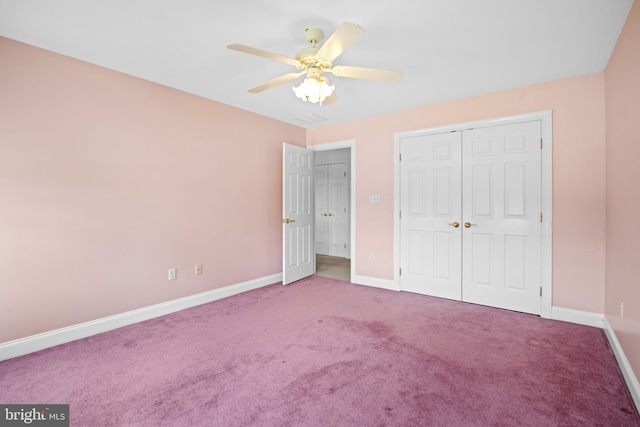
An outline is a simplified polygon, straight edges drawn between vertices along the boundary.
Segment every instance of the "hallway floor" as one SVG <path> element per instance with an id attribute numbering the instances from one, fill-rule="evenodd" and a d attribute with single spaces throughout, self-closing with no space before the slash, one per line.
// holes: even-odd
<path id="1" fill-rule="evenodd" d="M 345 281 L 350 281 L 350 259 L 338 257 L 316 254 L 316 275 Z"/>

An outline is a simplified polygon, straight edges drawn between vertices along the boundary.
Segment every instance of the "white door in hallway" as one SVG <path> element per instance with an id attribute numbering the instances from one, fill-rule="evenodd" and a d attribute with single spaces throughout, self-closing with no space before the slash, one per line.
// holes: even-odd
<path id="1" fill-rule="evenodd" d="M 541 205 L 541 125 L 538 121 L 472 130 L 463 132 L 463 148 L 462 152 L 463 176 L 462 244 L 463 278 L 462 294 L 464 301 L 540 315 L 541 303 L 541 237 L 542 227 L 540 219 Z"/>
<path id="2" fill-rule="evenodd" d="M 311 150 L 285 143 L 283 147 L 283 218 L 282 222 L 283 270 L 283 284 L 288 284 L 314 274 L 315 270 L 315 261 L 313 243 L 313 223 L 314 217 L 312 209 L 314 195 L 313 178 L 313 151 Z"/>
<path id="3" fill-rule="evenodd" d="M 348 257 L 350 249 L 348 246 L 349 236 L 348 206 L 349 202 L 349 181 L 346 162 L 316 165 L 314 178 L 315 184 L 315 249 L 317 254 L 341 257 Z"/>
<path id="4" fill-rule="evenodd" d="M 456 132 L 403 138 L 400 143 L 400 205 L 401 209 L 400 232 L 400 286 L 402 290 L 536 314 L 540 314 L 541 258 L 541 156 L 540 143 L 541 125 L 539 121 Z"/>
<path id="5" fill-rule="evenodd" d="M 329 251 L 328 220 L 326 213 L 328 209 L 327 204 L 327 195 L 328 191 L 327 178 L 327 165 L 316 165 L 314 169 L 315 201 L 315 254 L 328 255 Z"/>
<path id="6" fill-rule="evenodd" d="M 461 229 L 460 225 L 461 207 L 461 132 L 420 136 L 403 139 L 401 145 L 401 225 L 401 286 L 402 290 L 457 300 L 461 299 Z"/>

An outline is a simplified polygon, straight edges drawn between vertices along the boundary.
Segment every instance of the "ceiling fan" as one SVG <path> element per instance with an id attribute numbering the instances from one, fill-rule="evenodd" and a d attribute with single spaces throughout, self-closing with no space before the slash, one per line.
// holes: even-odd
<path id="1" fill-rule="evenodd" d="M 399 81 L 403 74 L 399 71 L 357 67 L 342 65 L 333 66 L 332 62 L 363 35 L 365 30 L 355 23 L 343 22 L 321 47 L 317 47 L 318 42 L 324 37 L 324 33 L 318 28 L 307 28 L 304 35 L 311 46 L 299 50 L 293 58 L 239 44 L 233 44 L 226 46 L 230 49 L 271 59 L 295 66 L 298 71 L 286 74 L 263 83 L 247 90 L 251 93 L 257 93 L 275 86 L 295 79 L 302 75 L 306 75 L 305 80 L 297 87 L 293 87 L 294 94 L 305 101 L 322 104 L 326 98 L 327 103 L 335 101 L 334 88 L 322 74 L 328 72 L 335 76 L 380 81 Z"/>

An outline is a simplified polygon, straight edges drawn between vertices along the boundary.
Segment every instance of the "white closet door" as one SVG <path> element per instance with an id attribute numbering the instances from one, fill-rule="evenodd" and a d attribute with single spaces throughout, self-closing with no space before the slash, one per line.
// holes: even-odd
<path id="1" fill-rule="evenodd" d="M 327 184 L 328 188 L 327 197 L 328 231 L 329 255 L 340 257 L 349 257 L 349 249 L 347 244 L 349 237 L 347 206 L 348 207 L 348 197 L 349 181 L 347 177 L 347 167 L 346 163 L 327 164 Z"/>
<path id="2" fill-rule="evenodd" d="M 317 254 L 341 257 L 349 257 L 350 249 L 348 245 L 349 239 L 349 215 L 348 211 L 349 199 L 349 181 L 346 162 L 315 165 L 315 188 L 316 198 L 315 221 L 315 249 Z"/>
<path id="3" fill-rule="evenodd" d="M 461 300 L 461 234 L 462 228 L 459 224 L 461 213 L 461 132 L 421 136 L 403 139 L 401 143 L 401 256 L 401 277 L 400 282 L 402 290 L 457 300 Z"/>
<path id="4" fill-rule="evenodd" d="M 314 178 L 315 182 L 315 239 L 315 250 L 316 254 L 325 255 L 329 255 L 328 229 L 329 223 L 328 225 L 329 218 L 326 214 L 328 210 L 327 205 L 327 195 L 328 191 L 327 178 L 327 165 L 317 165 L 315 168 L 315 174 Z"/>
<path id="5" fill-rule="evenodd" d="M 463 132 L 462 163 L 463 167 L 462 258 L 462 297 L 464 301 L 529 313 L 540 314 L 541 258 L 541 225 L 539 217 L 541 210 L 541 155 L 540 144 L 541 124 L 537 121 L 532 122 L 471 130 Z"/>

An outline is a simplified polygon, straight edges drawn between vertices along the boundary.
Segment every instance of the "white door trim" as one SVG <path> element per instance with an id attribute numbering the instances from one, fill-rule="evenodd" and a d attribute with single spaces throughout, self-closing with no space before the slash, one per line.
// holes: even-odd
<path id="1" fill-rule="evenodd" d="M 356 198 L 356 139 L 351 139 L 349 140 L 339 141 L 328 143 L 309 145 L 306 147 L 314 151 L 325 151 L 346 148 L 350 148 L 350 172 L 349 176 L 350 180 L 350 211 L 349 215 L 350 241 L 350 282 L 354 282 L 355 278 L 356 264 L 355 234 L 356 226 L 356 206 L 355 202 Z M 314 249 L 314 256 L 315 254 L 315 247 Z"/>
<path id="2" fill-rule="evenodd" d="M 497 126 L 537 120 L 541 121 L 541 133 L 543 141 L 541 182 L 541 205 L 543 216 L 542 239 L 541 246 L 542 254 L 541 258 L 542 270 L 541 274 L 542 284 L 541 318 L 551 318 L 552 299 L 552 165 L 552 109 L 536 112 L 448 125 L 403 132 L 394 133 L 394 280 L 394 286 L 400 288 L 400 221 L 399 217 L 400 205 L 400 142 L 402 138 L 415 136 L 467 130 L 476 128 Z"/>

